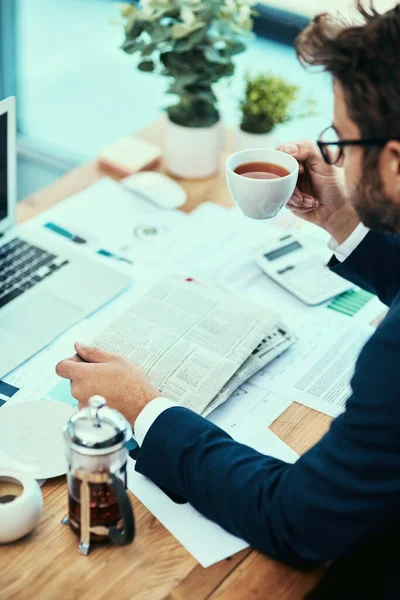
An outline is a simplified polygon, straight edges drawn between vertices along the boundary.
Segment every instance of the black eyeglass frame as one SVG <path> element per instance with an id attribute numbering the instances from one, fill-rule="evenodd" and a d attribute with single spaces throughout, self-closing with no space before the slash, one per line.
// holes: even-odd
<path id="1" fill-rule="evenodd" d="M 321 139 L 325 132 L 332 128 L 332 126 L 328 126 L 320 135 L 317 144 L 326 163 L 331 166 L 337 165 L 343 157 L 343 151 L 346 146 L 358 146 L 362 147 L 371 146 L 385 146 L 389 141 L 394 139 L 400 141 L 400 138 L 395 138 L 391 137 L 385 138 L 371 138 L 352 140 L 340 140 L 332 142 L 323 142 Z M 329 153 L 325 150 L 330 146 L 339 146 L 339 155 L 333 160 L 330 158 Z"/>

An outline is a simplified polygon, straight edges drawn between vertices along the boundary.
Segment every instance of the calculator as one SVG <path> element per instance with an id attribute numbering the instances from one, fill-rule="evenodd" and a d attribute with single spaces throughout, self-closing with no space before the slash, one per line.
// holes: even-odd
<path id="1" fill-rule="evenodd" d="M 259 267 L 272 279 L 307 305 L 317 305 L 353 288 L 351 284 L 329 270 L 327 266 L 327 254 L 323 249 L 290 234 L 283 234 L 262 246 L 257 247 L 252 253 L 252 257 Z"/>

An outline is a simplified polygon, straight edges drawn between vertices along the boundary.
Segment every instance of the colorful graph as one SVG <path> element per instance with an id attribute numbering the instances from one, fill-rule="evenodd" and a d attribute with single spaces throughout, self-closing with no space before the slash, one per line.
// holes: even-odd
<path id="1" fill-rule="evenodd" d="M 371 301 L 374 297 L 372 294 L 363 290 L 350 290 L 336 297 L 327 307 L 328 308 L 336 311 L 351 317 L 355 315 Z"/>

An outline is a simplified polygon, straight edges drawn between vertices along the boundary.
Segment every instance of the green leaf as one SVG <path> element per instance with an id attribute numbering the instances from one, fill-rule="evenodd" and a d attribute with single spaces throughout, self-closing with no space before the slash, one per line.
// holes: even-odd
<path id="1" fill-rule="evenodd" d="M 122 45 L 121 48 L 125 53 L 129 54 L 133 54 L 138 51 L 142 49 L 141 47 L 141 43 L 133 40 L 130 40 L 126 39 Z"/>
<path id="2" fill-rule="evenodd" d="M 142 57 L 146 57 L 152 55 L 153 53 L 157 48 L 157 44 L 151 43 L 144 43 L 142 48 L 141 49 L 141 53 Z"/>
<path id="3" fill-rule="evenodd" d="M 152 21 L 153 22 L 147 22 L 144 24 L 144 28 L 149 35 L 153 44 L 160 44 L 166 41 L 170 38 L 170 27 L 166 25 L 161 25 L 160 23 Z"/>
<path id="4" fill-rule="evenodd" d="M 192 105 L 188 108 L 180 104 L 167 108 L 168 115 L 172 122 L 185 127 L 192 127 L 199 128 L 210 127 L 219 121 L 219 112 L 213 107 L 209 110 L 202 110 L 198 111 L 196 106 Z"/>
<path id="5" fill-rule="evenodd" d="M 215 92 L 209 91 L 201 91 L 196 93 L 196 98 L 204 101 L 212 105 L 217 101 L 217 99 L 214 93 Z"/>
<path id="6" fill-rule="evenodd" d="M 179 53 L 185 53 L 193 49 L 194 47 L 199 45 L 204 39 L 207 33 L 207 27 L 203 27 L 195 31 L 186 37 L 182 39 L 177 41 L 174 45 L 174 52 Z"/>
<path id="7" fill-rule="evenodd" d="M 200 76 L 199 74 L 195 73 L 190 73 L 181 75 L 176 78 L 173 84 L 169 88 L 167 92 L 180 95 L 186 91 L 187 86 L 191 86 L 197 82 Z"/>
<path id="8" fill-rule="evenodd" d="M 226 47 L 225 48 L 223 52 L 225 56 L 230 57 L 237 55 L 245 51 L 246 47 L 244 43 L 237 41 L 227 41 Z"/>
<path id="9" fill-rule="evenodd" d="M 146 72 L 150 72 L 154 71 L 155 67 L 154 62 L 151 60 L 144 60 L 138 64 L 138 69 L 141 71 Z"/>
<path id="10" fill-rule="evenodd" d="M 126 38 L 130 40 L 135 40 L 144 32 L 143 26 L 143 22 L 137 19 L 136 19 L 135 15 L 131 15 L 126 24 L 125 29 Z"/>
<path id="11" fill-rule="evenodd" d="M 219 51 L 212 47 L 207 47 L 204 51 L 204 55 L 208 61 L 212 63 L 222 64 L 226 65 L 229 61 L 229 58 L 225 58 Z"/>
<path id="12" fill-rule="evenodd" d="M 193 71 L 192 65 L 190 63 L 185 57 L 180 54 L 173 52 L 165 52 L 160 55 L 161 63 L 170 71 L 171 76 L 177 76 L 186 73 L 192 73 Z"/>

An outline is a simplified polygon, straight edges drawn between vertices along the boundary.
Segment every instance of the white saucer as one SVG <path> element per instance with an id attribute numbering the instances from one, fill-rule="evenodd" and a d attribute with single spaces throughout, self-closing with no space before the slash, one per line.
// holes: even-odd
<path id="1" fill-rule="evenodd" d="M 62 431 L 63 427 L 77 408 L 58 401 L 33 401 L 29 402 L 14 403 L 10 402 L 0 408 L 0 463 L 21 470 L 37 479 L 46 479 L 65 474 L 67 470 L 67 464 L 65 456 L 66 449 Z"/>

